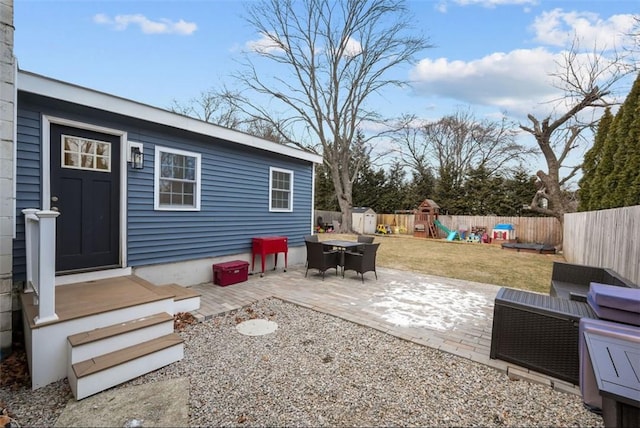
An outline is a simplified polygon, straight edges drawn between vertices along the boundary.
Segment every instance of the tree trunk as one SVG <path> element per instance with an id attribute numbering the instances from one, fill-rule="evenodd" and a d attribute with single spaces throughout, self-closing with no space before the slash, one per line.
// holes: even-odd
<path id="1" fill-rule="evenodd" d="M 341 222 L 339 230 L 337 232 L 347 233 L 351 232 L 352 226 L 351 209 L 352 211 L 352 183 L 349 176 L 349 171 L 343 168 L 339 169 L 331 167 L 332 177 L 337 198 L 341 213 Z"/>

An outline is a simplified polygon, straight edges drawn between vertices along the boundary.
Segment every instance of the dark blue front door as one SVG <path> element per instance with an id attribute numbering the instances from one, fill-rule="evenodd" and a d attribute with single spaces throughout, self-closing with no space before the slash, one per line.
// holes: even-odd
<path id="1" fill-rule="evenodd" d="M 60 215 L 57 219 L 56 242 L 56 272 L 62 273 L 92 270 L 100 268 L 119 266 L 120 260 L 119 241 L 120 161 L 120 137 L 112 135 L 60 125 L 52 124 L 50 132 L 51 174 L 51 209 L 60 211 Z"/>

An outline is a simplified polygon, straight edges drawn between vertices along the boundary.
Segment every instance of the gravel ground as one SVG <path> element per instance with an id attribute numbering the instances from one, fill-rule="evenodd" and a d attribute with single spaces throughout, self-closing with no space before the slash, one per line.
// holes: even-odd
<path id="1" fill-rule="evenodd" d="M 603 426 L 602 418 L 584 409 L 580 397 L 555 391 L 545 386 L 510 380 L 506 375 L 486 366 L 391 336 L 384 333 L 275 299 L 267 299 L 240 310 L 197 324 L 187 326 L 180 334 L 185 338 L 185 358 L 179 362 L 124 384 L 118 388 L 186 376 L 190 381 L 190 426 Z M 65 380 L 35 391 L 24 387 L 0 389 L 0 399 L 22 426 L 53 426 L 71 395 Z M 238 323 L 253 318 L 266 318 L 279 323 L 276 332 L 265 336 L 243 336 L 234 329 Z"/>

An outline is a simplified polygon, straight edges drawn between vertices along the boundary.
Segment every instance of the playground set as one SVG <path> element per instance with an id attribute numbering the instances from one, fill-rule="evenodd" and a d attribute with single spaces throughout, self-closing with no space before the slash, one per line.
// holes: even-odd
<path id="1" fill-rule="evenodd" d="M 497 224 L 494 228 L 493 232 L 494 238 L 490 237 L 485 226 L 473 226 L 470 230 L 453 230 L 448 228 L 438 220 L 440 208 L 436 202 L 430 199 L 425 199 L 415 211 L 414 226 L 413 237 L 435 238 L 439 240 L 440 236 L 437 229 L 443 231 L 448 241 L 454 241 L 462 240 L 467 242 L 484 243 L 489 243 L 493 240 L 509 240 L 513 239 L 514 229 L 512 225 L 508 224 Z"/>
<path id="2" fill-rule="evenodd" d="M 414 237 L 435 238 L 440 238 L 436 229 L 436 222 L 441 225 L 438 218 L 440 208 L 437 203 L 430 199 L 425 199 L 419 206 L 416 211 L 414 221 Z"/>

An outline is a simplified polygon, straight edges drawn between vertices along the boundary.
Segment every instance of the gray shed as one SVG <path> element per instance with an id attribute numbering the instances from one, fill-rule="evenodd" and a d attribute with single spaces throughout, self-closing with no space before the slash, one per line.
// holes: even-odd
<path id="1" fill-rule="evenodd" d="M 376 213 L 373 209 L 366 207 L 354 207 L 352 210 L 352 228 L 354 232 L 361 234 L 374 234 L 376 230 L 376 223 L 377 217 Z"/>

